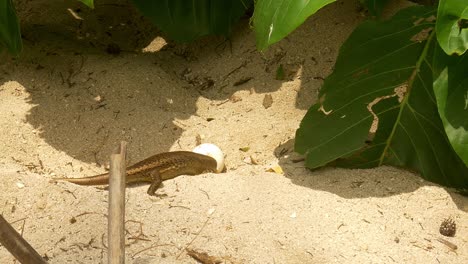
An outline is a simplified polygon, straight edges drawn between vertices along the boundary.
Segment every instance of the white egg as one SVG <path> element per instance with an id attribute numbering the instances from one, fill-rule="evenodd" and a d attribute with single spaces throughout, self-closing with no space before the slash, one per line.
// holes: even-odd
<path id="1" fill-rule="evenodd" d="M 223 171 L 224 167 L 224 155 L 220 148 L 217 146 L 213 144 L 209 143 L 205 143 L 200 145 L 199 145 L 192 150 L 193 152 L 209 156 L 213 158 L 217 161 L 217 167 L 216 172 L 219 173 Z"/>

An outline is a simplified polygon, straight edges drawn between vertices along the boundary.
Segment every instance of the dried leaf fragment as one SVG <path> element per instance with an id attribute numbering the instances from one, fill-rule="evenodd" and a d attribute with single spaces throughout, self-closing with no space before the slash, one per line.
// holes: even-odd
<path id="1" fill-rule="evenodd" d="M 243 147 L 239 148 L 240 151 L 246 152 L 250 150 L 250 147 L 248 146 Z"/>
<path id="2" fill-rule="evenodd" d="M 245 157 L 243 160 L 243 162 L 244 162 L 251 165 L 257 165 L 259 164 L 257 160 L 252 155 L 248 157 Z"/>
<path id="3" fill-rule="evenodd" d="M 262 103 L 265 109 L 267 109 L 272 106 L 273 100 L 272 95 L 270 94 L 265 94 L 263 101 L 263 103 Z"/>
<path id="4" fill-rule="evenodd" d="M 251 164 L 256 165 L 258 165 L 259 164 L 256 158 L 254 158 L 251 154 L 250 158 Z"/>
<path id="5" fill-rule="evenodd" d="M 195 140 L 196 146 L 201 145 L 203 141 L 205 138 L 206 137 L 202 134 L 197 134 L 195 138 Z"/>
<path id="6" fill-rule="evenodd" d="M 211 256 L 204 252 L 194 251 L 196 250 L 190 249 L 186 249 L 188 255 L 200 263 L 207 264 L 216 264 L 221 263 L 224 261 L 220 258 L 216 258 L 218 257 Z"/>
<path id="7" fill-rule="evenodd" d="M 271 167 L 266 170 L 266 172 L 273 172 L 277 174 L 284 174 L 284 171 L 283 171 L 281 166 L 277 165 L 272 167 Z"/>

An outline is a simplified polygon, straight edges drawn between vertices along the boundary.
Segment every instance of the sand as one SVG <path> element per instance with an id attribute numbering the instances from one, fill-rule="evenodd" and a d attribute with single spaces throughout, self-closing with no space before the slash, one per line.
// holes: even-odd
<path id="1" fill-rule="evenodd" d="M 126 263 L 198 263 L 187 254 L 187 249 L 204 252 L 227 263 L 468 263 L 468 199 L 447 188 L 422 180 L 417 174 L 392 167 L 358 170 L 327 168 L 311 171 L 305 168 L 303 162 L 293 162 L 299 156 L 293 152 L 294 135 L 305 112 L 315 102 L 324 78 L 332 72 L 340 46 L 359 23 L 365 18 L 356 1 L 339 1 L 321 10 L 285 39 L 263 52 L 256 51 L 254 35 L 246 18 L 239 23 L 229 40 L 219 37 L 206 37 L 189 44 L 172 43 L 125 1 L 97 1 L 95 11 L 89 10 L 77 1 L 16 1 L 22 24 L 24 50 L 20 58 L 14 59 L 3 54 L 0 59 L 0 212 L 49 263 L 107 263 L 107 190 L 62 182 L 50 183 L 52 177 L 84 177 L 104 172 L 112 150 L 123 140 L 128 141 L 128 163 L 133 163 L 160 152 L 191 149 L 201 142 L 215 143 L 226 153 L 227 173 L 179 177 L 165 182 L 158 198 L 146 195 L 147 185 L 131 186 L 126 193 Z M 455 238 L 439 235 L 439 224 L 449 216 L 458 223 Z M 0 263 L 14 263 L 14 258 L 0 245 Z M 286 72 L 286 80 L 276 80 L 276 70 L 281 64 Z M 120 54 L 109 54 L 108 46 L 121 48 Z M 438 240 L 442 238 L 456 245 L 456 251 Z M 279 166 L 284 173 L 271 171 Z"/>

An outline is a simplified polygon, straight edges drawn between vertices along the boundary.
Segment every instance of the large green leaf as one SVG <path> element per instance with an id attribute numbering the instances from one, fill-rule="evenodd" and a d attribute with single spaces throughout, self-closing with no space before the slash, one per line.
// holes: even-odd
<path id="1" fill-rule="evenodd" d="M 171 38 L 177 41 L 190 41 L 204 35 L 212 34 L 228 36 L 233 26 L 245 12 L 247 8 L 251 5 L 252 0 L 172 0 L 160 0 L 156 1 L 142 0 L 132 0 L 138 9 Z"/>
<path id="2" fill-rule="evenodd" d="M 277 42 L 285 37 L 305 21 L 310 16 L 326 5 L 335 1 L 336 0 L 311 0 L 307 1 L 289 0 L 256 0 L 253 18 L 253 22 L 257 43 L 257 48 L 263 50 L 272 44 Z"/>
<path id="3" fill-rule="evenodd" d="M 468 76 L 467 72 L 468 66 L 468 53 L 461 56 L 447 56 L 441 49 L 437 49 L 435 59 L 436 63 L 433 68 L 435 80 L 434 85 L 434 90 L 436 97 L 439 111 L 446 133 L 453 148 L 468 167 Z"/>
<path id="4" fill-rule="evenodd" d="M 463 54 L 468 48 L 468 27 L 467 23 L 468 17 L 468 0 L 440 0 L 437 17 L 436 29 L 438 41 L 443 50 L 448 54 Z"/>
<path id="5" fill-rule="evenodd" d="M 320 101 L 310 109 L 304 118 L 296 134 L 296 151 L 306 154 L 306 166 L 313 168 L 322 166 L 334 161 L 337 166 L 360 168 L 368 168 L 386 164 L 404 167 L 420 172 L 424 178 L 444 185 L 464 188 L 468 188 L 468 169 L 452 148 L 449 142 L 439 115 L 433 88 L 433 65 L 438 59 L 434 51 L 438 49 L 433 30 L 436 11 L 430 7 L 415 6 L 401 11 L 389 21 L 381 22 L 370 21 L 364 23 L 356 29 L 342 47 L 333 72 L 325 81 L 320 93 Z"/>
<path id="6" fill-rule="evenodd" d="M 15 11 L 14 6 L 11 0 L 0 0 L 0 50 L 5 46 L 9 52 L 14 55 L 18 55 L 21 51 L 22 45 L 19 23 Z"/>
<path id="7" fill-rule="evenodd" d="M 94 0 L 79 0 L 79 1 L 84 3 L 86 5 L 91 8 L 94 8 Z"/>

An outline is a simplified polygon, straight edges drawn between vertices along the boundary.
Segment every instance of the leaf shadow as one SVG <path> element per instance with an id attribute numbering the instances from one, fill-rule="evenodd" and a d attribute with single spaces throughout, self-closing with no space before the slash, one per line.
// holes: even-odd
<path id="1" fill-rule="evenodd" d="M 48 1 L 37 1 L 28 6 L 20 4 L 20 10 L 24 50 L 19 58 L 9 58 L 0 64 L 0 85 L 9 82 L 14 82 L 19 94 L 27 94 L 24 99 L 29 108 L 23 121 L 29 125 L 45 143 L 73 158 L 89 163 L 106 161 L 115 144 L 122 140 L 129 142 L 129 164 L 157 153 L 168 151 L 178 142 L 186 129 L 184 121 L 191 118 L 198 118 L 201 128 L 211 121 L 197 113 L 197 102 L 202 96 L 211 100 L 228 100 L 232 94 L 240 90 L 249 90 L 254 84 L 262 83 L 254 91 L 261 93 L 274 92 L 282 86 L 282 81 L 272 80 L 271 75 L 257 76 L 246 85 L 232 85 L 255 70 L 252 58 L 261 62 L 264 56 L 256 50 L 254 38 L 245 39 L 246 35 L 253 35 L 246 19 L 240 22 L 233 37 L 234 50 L 229 48 L 230 41 L 216 37 L 205 37 L 188 44 L 177 44 L 169 41 L 158 51 L 146 52 L 144 48 L 150 46 L 154 40 L 164 37 L 126 1 L 107 1 L 101 3 L 92 11 L 77 1 L 55 3 L 51 5 Z M 215 58 L 219 61 L 242 56 L 236 53 L 245 51 L 247 45 L 249 54 L 244 54 L 247 65 L 232 74 L 228 72 L 236 68 L 238 60 L 229 59 L 232 67 L 218 67 L 217 72 L 207 70 L 202 66 Z M 226 89 L 221 89 L 216 74 L 228 76 Z M 51 13 L 50 17 L 35 11 L 45 8 Z M 185 71 L 190 68 L 194 69 L 191 75 Z M 109 45 L 115 47 L 111 53 L 108 49 Z"/>
<path id="2" fill-rule="evenodd" d="M 288 153 L 284 155 L 277 155 L 279 158 L 279 164 L 283 170 L 285 177 L 289 178 L 293 184 L 321 191 L 332 193 L 344 198 L 350 199 L 354 199 L 374 197 L 379 198 L 414 192 L 420 188 L 431 186 L 441 187 L 434 183 L 429 182 L 409 171 L 394 167 L 384 166 L 372 169 L 351 169 L 327 167 L 311 170 L 306 168 L 304 162 L 299 154 L 293 152 L 294 146 L 294 138 L 277 147 L 274 153 Z M 464 197 L 452 189 L 443 187 L 450 195 L 453 201 L 459 209 L 468 212 L 468 197 Z"/>
<path id="3" fill-rule="evenodd" d="M 31 107 L 25 119 L 45 142 L 57 150 L 84 162 L 96 162 L 107 159 L 113 145 L 121 140 L 130 141 L 129 157 L 134 161 L 159 152 L 167 151 L 178 141 L 185 130 L 183 121 L 193 117 L 200 118 L 201 127 L 208 121 L 197 114 L 197 102 L 201 97 L 228 102 L 234 94 L 240 91 L 263 94 L 298 86 L 295 106 L 299 109 L 307 109 L 316 98 L 316 91 L 333 66 L 336 54 L 343 37 L 328 39 L 330 27 L 338 27 L 343 32 L 351 32 L 353 24 L 344 22 L 338 18 L 326 23 L 317 23 L 321 16 L 328 16 L 332 13 L 350 13 L 344 18 L 357 23 L 354 12 L 346 12 L 342 10 L 355 10 L 356 3 L 347 4 L 341 3 L 323 9 L 281 42 L 262 53 L 257 51 L 253 32 L 249 27 L 249 20 L 244 17 L 234 29 L 231 40 L 213 37 L 202 38 L 189 44 L 176 44 L 168 41 L 160 50 L 147 52 L 143 49 L 165 37 L 127 2 L 106 0 L 97 4 L 93 11 L 77 1 L 53 2 L 43 0 L 26 3 L 19 2 L 17 8 L 21 21 L 24 49 L 20 57 L 0 65 L 0 81 L 15 81 L 30 95 L 25 99 Z M 275 81 L 275 72 L 280 65 L 285 66 L 287 79 Z M 221 60 L 226 64 L 222 67 L 210 65 L 214 59 L 218 66 Z M 312 26 L 314 30 L 314 38 L 308 38 Z M 37 10 L 47 10 L 47 17 Z M 174 94 L 184 94 L 179 98 L 175 98 Z M 109 45 L 113 48 L 111 53 L 108 49 Z"/>

